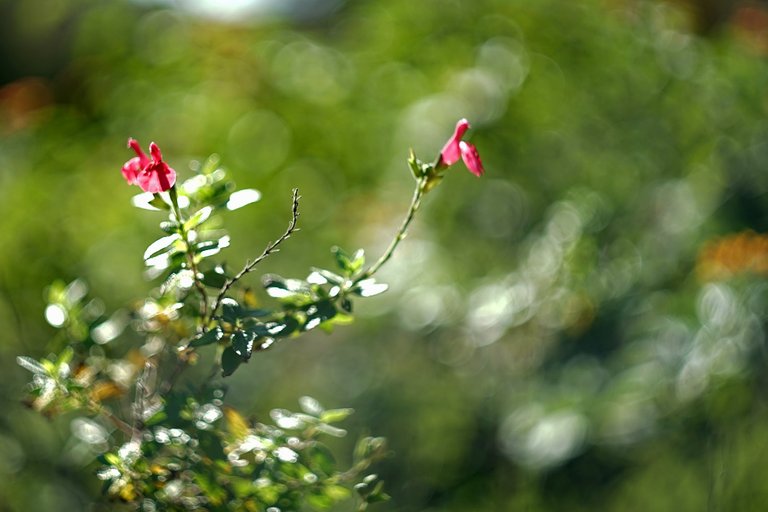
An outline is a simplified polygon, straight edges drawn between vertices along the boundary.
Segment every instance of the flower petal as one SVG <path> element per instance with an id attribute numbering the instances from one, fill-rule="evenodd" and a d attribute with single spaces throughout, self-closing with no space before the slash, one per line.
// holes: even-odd
<path id="1" fill-rule="evenodd" d="M 156 193 L 169 190 L 176 183 L 176 174 L 174 170 L 168 166 L 165 162 L 160 161 L 158 162 L 153 162 L 149 165 L 145 167 L 143 171 L 138 174 L 136 178 L 136 184 L 146 192 Z"/>
<path id="2" fill-rule="evenodd" d="M 483 175 L 484 169 L 478 152 L 475 146 L 462 140 L 459 144 L 462 158 L 469 171 L 479 177 Z"/>
<path id="3" fill-rule="evenodd" d="M 142 167 L 140 164 L 140 157 L 134 157 L 125 163 L 122 168 L 122 173 L 128 184 L 132 185 L 136 183 L 136 178 L 137 174 L 141 171 Z"/>
<path id="4" fill-rule="evenodd" d="M 136 177 L 150 161 L 149 157 L 143 152 L 138 142 L 134 138 L 129 138 L 127 144 L 129 148 L 133 149 L 137 156 L 127 161 L 122 168 L 122 173 L 124 177 L 129 184 L 136 184 Z"/>
<path id="5" fill-rule="evenodd" d="M 159 148 L 155 142 L 151 142 L 149 146 L 153 161 L 156 163 L 162 162 L 162 156 L 161 152 Z"/>
<path id="6" fill-rule="evenodd" d="M 468 121 L 465 119 L 460 119 L 456 125 L 454 133 L 451 138 L 447 141 L 440 154 L 440 159 L 443 164 L 450 166 L 457 162 L 460 158 L 460 154 L 459 142 L 470 126 Z"/>

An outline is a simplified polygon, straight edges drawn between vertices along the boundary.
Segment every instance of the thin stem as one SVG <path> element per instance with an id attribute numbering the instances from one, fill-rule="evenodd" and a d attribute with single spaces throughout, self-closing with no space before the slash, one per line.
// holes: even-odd
<path id="1" fill-rule="evenodd" d="M 232 286 L 255 268 L 260 263 L 273 253 L 280 251 L 277 247 L 291 236 L 293 232 L 297 231 L 297 223 L 299 215 L 299 200 L 298 189 L 293 189 L 292 204 L 292 217 L 286 230 L 278 239 L 273 242 L 269 242 L 260 255 L 252 261 L 248 261 L 244 266 L 234 277 L 227 279 L 217 295 L 210 310 L 210 318 L 214 316 L 224 297 Z"/>
<path id="2" fill-rule="evenodd" d="M 408 228 L 421 204 L 421 199 L 424 195 L 426 182 L 426 178 L 420 178 L 417 182 L 407 214 L 400 226 L 396 234 L 385 251 L 374 264 L 373 264 L 353 281 L 352 285 L 371 277 L 390 259 L 400 243 L 406 236 Z"/>
<path id="3" fill-rule="evenodd" d="M 169 193 L 174 213 L 179 224 L 180 233 L 186 248 L 186 258 L 190 269 L 193 273 L 193 279 L 194 285 L 200 297 L 200 318 L 203 320 L 201 329 L 205 330 L 206 324 L 205 320 L 208 314 L 208 300 L 204 285 L 199 278 L 199 274 L 194 252 L 192 248 L 178 202 L 178 196 L 175 186 L 170 188 Z"/>
<path id="4" fill-rule="evenodd" d="M 121 431 L 132 439 L 138 436 L 139 431 L 116 416 L 109 410 L 94 400 L 88 398 L 87 405 L 91 410 L 93 414 L 102 416 L 109 420 L 111 423 Z"/>

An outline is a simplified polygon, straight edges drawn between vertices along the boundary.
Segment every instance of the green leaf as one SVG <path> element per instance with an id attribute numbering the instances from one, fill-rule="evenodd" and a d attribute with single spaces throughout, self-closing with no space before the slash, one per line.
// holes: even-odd
<path id="1" fill-rule="evenodd" d="M 313 329 L 322 323 L 334 317 L 337 313 L 334 303 L 331 300 L 323 299 L 305 308 L 307 315 L 306 323 L 303 326 L 303 330 L 307 331 Z"/>
<path id="2" fill-rule="evenodd" d="M 333 475 L 336 469 L 336 461 L 332 452 L 324 444 L 316 443 L 309 448 L 309 466 L 312 471 L 327 476 Z"/>
<path id="3" fill-rule="evenodd" d="M 219 155 L 214 153 L 209 156 L 204 163 L 200 171 L 201 174 L 208 176 L 213 174 L 217 170 L 221 160 Z"/>
<path id="4" fill-rule="evenodd" d="M 193 473 L 195 481 L 200 488 L 210 504 L 214 506 L 219 506 L 223 504 L 226 498 L 226 492 L 224 488 L 214 481 L 207 475 L 198 471 Z"/>
<path id="5" fill-rule="evenodd" d="M 336 259 L 336 262 L 339 268 L 347 273 L 351 263 L 351 259 L 347 253 L 341 247 L 335 246 L 331 248 L 331 251 L 334 255 Z"/>
<path id="6" fill-rule="evenodd" d="M 253 350 L 255 337 L 253 333 L 240 330 L 236 330 L 231 337 L 231 346 L 235 353 L 245 360 L 249 359 Z"/>
<path id="7" fill-rule="evenodd" d="M 223 268 L 217 265 L 217 267 L 202 274 L 203 276 L 201 280 L 203 284 L 210 287 L 215 288 L 221 289 L 224 285 L 228 277 L 225 273 Z"/>
<path id="8" fill-rule="evenodd" d="M 207 258 L 220 252 L 223 248 L 229 247 L 231 240 L 229 235 L 225 235 L 216 240 L 209 240 L 198 243 L 194 246 L 195 253 L 201 258 Z"/>
<path id="9" fill-rule="evenodd" d="M 326 496 L 337 502 L 347 499 L 350 496 L 351 492 L 349 489 L 340 485 L 329 485 L 324 488 L 324 492 Z"/>
<path id="10" fill-rule="evenodd" d="M 184 228 L 188 231 L 193 229 L 200 225 L 209 219 L 214 210 L 213 206 L 205 206 L 193 214 L 184 224 Z"/>
<path id="11" fill-rule="evenodd" d="M 350 408 L 341 408 L 339 409 L 334 409 L 323 411 L 319 418 L 322 422 L 327 423 L 334 423 L 342 421 L 354 413 L 354 410 Z"/>
<path id="12" fill-rule="evenodd" d="M 218 325 L 194 339 L 189 343 L 188 347 L 199 347 L 208 345 L 216 342 L 222 338 L 223 334 L 222 330 Z"/>
<path id="13" fill-rule="evenodd" d="M 221 357 L 222 374 L 224 377 L 232 375 L 237 368 L 243 363 L 243 359 L 236 353 L 232 347 L 228 347 L 223 350 Z"/>
<path id="14" fill-rule="evenodd" d="M 334 246 L 331 250 L 335 257 L 338 267 L 344 271 L 345 275 L 352 275 L 361 269 L 365 261 L 363 249 L 359 249 L 352 255 L 350 255 L 340 247 Z"/>
<path id="15" fill-rule="evenodd" d="M 286 279 L 274 274 L 268 274 L 262 277 L 262 283 L 268 295 L 274 298 L 288 302 L 304 302 L 310 295 L 310 285 L 304 281 L 296 279 Z"/>
<path id="16" fill-rule="evenodd" d="M 285 319 L 263 323 L 260 322 L 254 323 L 248 326 L 248 330 L 252 332 L 257 337 L 284 337 L 288 336 L 298 328 L 299 324 L 298 320 L 291 316 L 286 316 Z"/>
<path id="17" fill-rule="evenodd" d="M 238 303 L 233 299 L 229 297 L 222 299 L 221 303 L 222 311 L 222 317 L 225 322 L 233 324 L 240 318 L 242 317 L 241 313 L 242 309 Z"/>
<path id="18" fill-rule="evenodd" d="M 177 241 L 181 240 L 181 236 L 178 234 L 172 234 L 158 239 L 148 246 L 143 255 L 143 259 L 147 260 L 156 255 L 166 250 L 172 246 Z"/>
<path id="19" fill-rule="evenodd" d="M 383 492 L 384 482 L 379 480 L 370 493 L 366 498 L 366 503 L 374 503 L 388 501 L 390 498 L 390 496 Z"/>
<path id="20" fill-rule="evenodd" d="M 165 202 L 159 194 L 153 194 L 149 192 L 143 192 L 145 193 L 138 194 L 132 197 L 131 202 L 135 207 L 142 209 L 154 211 L 163 210 L 170 210 L 170 206 Z"/>
<path id="21" fill-rule="evenodd" d="M 148 203 L 158 209 L 163 210 L 170 210 L 170 206 L 163 198 L 160 194 L 154 194 L 153 199 Z"/>
<path id="22" fill-rule="evenodd" d="M 334 500 L 329 497 L 319 493 L 320 492 L 316 492 L 308 495 L 306 497 L 307 504 L 314 509 L 319 510 L 325 510 L 330 508 L 334 505 Z"/>
<path id="23" fill-rule="evenodd" d="M 408 165 L 415 179 L 419 179 L 423 176 L 423 172 L 420 160 L 417 158 L 412 148 L 409 151 Z"/>
<path id="24" fill-rule="evenodd" d="M 59 368 L 65 365 L 67 365 L 72 361 L 74 354 L 74 349 L 70 346 L 66 346 L 58 358 L 56 365 Z"/>

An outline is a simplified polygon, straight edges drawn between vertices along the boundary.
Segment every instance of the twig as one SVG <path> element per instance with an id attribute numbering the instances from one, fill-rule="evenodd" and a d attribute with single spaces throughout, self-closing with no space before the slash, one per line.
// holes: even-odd
<path id="1" fill-rule="evenodd" d="M 144 416 L 146 408 L 146 399 L 150 397 L 151 393 L 148 384 L 151 374 L 154 374 L 155 367 L 148 359 L 136 383 L 135 390 L 135 394 L 133 406 L 133 426 L 134 432 L 138 432 L 142 430 L 144 425 Z"/>
<path id="2" fill-rule="evenodd" d="M 408 228 L 421 204 L 421 199 L 425 193 L 426 180 L 423 178 L 418 180 L 413 195 L 409 209 L 395 236 L 385 251 L 376 262 L 351 282 L 351 287 L 363 280 L 373 276 L 379 269 L 383 265 L 390 259 L 401 241 L 405 238 Z"/>
<path id="3" fill-rule="evenodd" d="M 140 435 L 139 431 L 116 416 L 108 409 L 92 399 L 88 399 L 86 403 L 91 410 L 93 414 L 102 416 L 109 420 L 113 425 L 133 440 Z"/>
<path id="4" fill-rule="evenodd" d="M 217 310 L 226 294 L 233 285 L 256 267 L 260 263 L 273 253 L 278 251 L 277 247 L 292 235 L 296 228 L 299 215 L 299 200 L 298 189 L 293 189 L 292 204 L 292 217 L 286 230 L 278 239 L 273 242 L 268 243 L 262 253 L 255 259 L 246 263 L 245 265 L 234 277 L 227 279 L 214 300 L 209 312 L 211 318 L 215 315 Z"/>
<path id="5" fill-rule="evenodd" d="M 207 316 L 208 300 L 204 285 L 199 278 L 199 274 L 195 258 L 195 254 L 191 244 L 178 201 L 178 197 L 175 185 L 169 192 L 174 214 L 178 223 L 182 238 L 186 248 L 186 258 L 190 269 L 193 273 L 193 280 L 195 288 L 200 296 L 200 318 L 204 320 Z M 203 332 L 205 329 L 205 321 L 202 325 Z"/>

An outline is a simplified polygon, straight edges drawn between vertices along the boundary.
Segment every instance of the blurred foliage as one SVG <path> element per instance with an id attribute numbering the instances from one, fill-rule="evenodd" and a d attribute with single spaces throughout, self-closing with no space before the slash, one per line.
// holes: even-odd
<path id="1" fill-rule="evenodd" d="M 768 230 L 766 101 L 768 16 L 761 2 L 736 2 L 706 27 L 689 6 L 708 2 L 460 0 L 318 2 L 309 11 L 251 13 L 223 21 L 168 3 L 71 0 L 56 3 L 6 0 L 0 4 L 2 62 L 0 111 L 0 311 L 4 414 L 0 426 L 0 496 L 9 510 L 87 509 L 94 489 L 94 447 L 69 435 L 78 417 L 44 421 L 17 402 L 28 374 L 14 364 L 16 354 L 44 357 L 61 347 L 42 313 L 68 299 L 64 287 L 41 292 L 50 282 L 84 277 L 104 303 L 86 314 L 117 310 L 148 291 L 140 257 L 160 218 L 136 218 L 120 174 L 126 136 L 157 141 L 180 174 L 184 162 L 219 152 L 239 185 L 259 189 L 264 199 L 249 209 L 225 214 L 233 242 L 226 259 L 241 263 L 282 232 L 286 199 L 294 186 L 303 191 L 302 230 L 283 247 L 282 258 L 267 261 L 259 271 L 302 276 L 311 264 L 333 265 L 326 248 L 337 242 L 378 254 L 395 228 L 411 183 L 405 161 L 409 145 L 420 155 L 436 154 L 457 117 L 470 118 L 488 174 L 480 181 L 463 172 L 440 185 L 399 253 L 381 273 L 391 290 L 355 310 L 367 319 L 329 336 L 319 332 L 258 355 L 231 377 L 231 386 L 249 390 L 230 399 L 257 419 L 305 394 L 356 408 L 348 428 L 357 435 L 369 428 L 388 439 L 395 456 L 379 472 L 393 498 L 379 510 L 749 510 L 765 493 L 768 422 L 765 373 L 766 287 L 761 239 Z M 192 371 L 188 382 L 206 378 Z"/>

